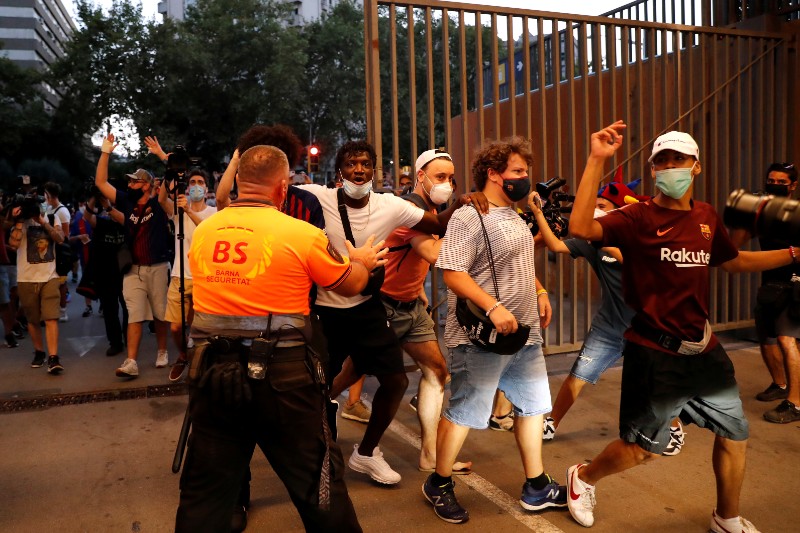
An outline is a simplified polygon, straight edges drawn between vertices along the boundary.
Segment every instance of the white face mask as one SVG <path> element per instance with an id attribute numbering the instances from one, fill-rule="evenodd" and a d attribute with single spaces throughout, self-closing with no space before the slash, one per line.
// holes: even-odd
<path id="1" fill-rule="evenodd" d="M 423 189 L 429 197 L 432 203 L 436 205 L 443 204 L 447 202 L 452 194 L 452 188 L 449 182 L 434 184 L 428 175 L 423 171 L 424 175 L 431 184 L 430 191 L 426 190 L 424 180 L 423 183 Z"/>
<path id="2" fill-rule="evenodd" d="M 594 210 L 594 214 L 593 218 L 596 219 L 606 216 L 608 213 L 605 211 L 601 209 L 596 207 Z"/>
<path id="3" fill-rule="evenodd" d="M 360 199 L 368 195 L 371 190 L 372 190 L 373 180 L 369 180 L 369 181 L 361 185 L 357 185 L 352 182 L 348 180 L 343 180 L 343 188 L 346 195 L 354 199 Z"/>

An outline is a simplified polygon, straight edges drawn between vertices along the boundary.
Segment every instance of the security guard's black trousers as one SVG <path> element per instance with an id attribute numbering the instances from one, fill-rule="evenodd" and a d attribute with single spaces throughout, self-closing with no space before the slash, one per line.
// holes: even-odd
<path id="1" fill-rule="evenodd" d="M 292 362 L 286 372 L 270 372 L 266 380 L 247 380 L 252 388 L 253 400 L 237 410 L 213 403 L 210 390 L 191 388 L 192 430 L 181 480 L 180 502 L 176 519 L 176 531 L 189 533 L 206 532 L 228 532 L 243 477 L 256 444 L 260 447 L 274 470 L 284 484 L 308 532 L 353 532 L 361 530 L 343 478 L 344 464 L 340 448 L 331 442 L 330 505 L 328 511 L 318 507 L 320 474 L 326 447 L 322 428 L 323 396 L 317 384 L 312 381 L 304 362 Z"/>

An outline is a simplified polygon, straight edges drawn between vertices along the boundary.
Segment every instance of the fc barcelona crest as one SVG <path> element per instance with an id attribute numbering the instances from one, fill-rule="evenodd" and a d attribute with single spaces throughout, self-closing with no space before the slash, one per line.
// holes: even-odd
<path id="1" fill-rule="evenodd" d="M 705 224 L 700 224 L 700 230 L 702 235 L 706 240 L 710 240 L 711 238 L 711 231 L 709 226 Z"/>

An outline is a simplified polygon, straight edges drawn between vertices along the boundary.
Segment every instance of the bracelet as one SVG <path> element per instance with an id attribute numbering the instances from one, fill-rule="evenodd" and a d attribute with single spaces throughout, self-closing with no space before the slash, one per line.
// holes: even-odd
<path id="1" fill-rule="evenodd" d="M 536 294 L 538 295 L 536 296 L 540 296 L 543 294 L 548 294 L 548 292 L 546 289 L 542 288 L 543 289 L 538 290 Z"/>
<path id="2" fill-rule="evenodd" d="M 502 301 L 501 303 L 498 299 L 495 304 L 486 311 L 486 315 L 488 318 L 490 314 L 497 308 L 502 305 Z"/>
<path id="3" fill-rule="evenodd" d="M 790 246 L 789 249 L 790 254 L 792 259 L 792 264 L 794 264 L 798 263 L 798 257 L 794 246 Z"/>

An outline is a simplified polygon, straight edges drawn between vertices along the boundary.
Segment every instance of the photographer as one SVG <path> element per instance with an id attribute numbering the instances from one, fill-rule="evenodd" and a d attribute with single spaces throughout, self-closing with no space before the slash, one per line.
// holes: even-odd
<path id="1" fill-rule="evenodd" d="M 145 169 L 138 169 L 134 174 L 127 174 L 128 186 L 125 191 L 116 188 L 108 182 L 108 167 L 110 155 L 116 146 L 114 135 L 109 133 L 103 142 L 94 182 L 104 196 L 114 203 L 123 214 L 129 241 L 132 261 L 128 271 L 123 278 L 123 294 L 129 314 L 127 333 L 127 359 L 116 371 L 116 376 L 134 378 L 139 374 L 137 360 L 144 322 L 154 319 L 158 349 L 155 367 L 162 368 L 168 365 L 168 357 L 166 348 L 167 334 L 167 325 L 164 320 L 166 308 L 166 288 L 168 284 L 171 237 L 168 227 L 168 216 L 153 195 L 154 176 Z"/>
<path id="2" fill-rule="evenodd" d="M 52 225 L 42 213 L 36 196 L 26 196 L 21 205 L 12 208 L 11 214 L 15 221 L 11 231 L 8 244 L 11 249 L 17 250 L 18 291 L 21 305 L 28 322 L 28 328 L 34 347 L 35 353 L 31 368 L 39 368 L 44 365 L 45 355 L 40 323 L 44 320 L 48 354 L 48 372 L 55 376 L 64 370 L 58 355 L 58 342 L 59 338 L 58 321 L 60 314 L 60 279 L 56 272 L 55 243 L 63 243 L 65 236 L 61 224 Z"/>
<path id="3" fill-rule="evenodd" d="M 762 357 L 773 381 L 764 391 L 756 395 L 756 399 L 764 402 L 783 400 L 778 406 L 764 413 L 764 420 L 775 423 L 788 423 L 800 420 L 800 355 L 796 340 L 800 335 L 800 323 L 795 314 L 790 312 L 790 307 L 797 306 L 800 302 L 793 302 L 794 286 L 800 284 L 800 265 L 794 264 L 762 272 L 762 284 L 758 291 L 755 312 L 756 327 Z M 767 170 L 764 192 L 777 197 L 791 197 L 796 189 L 798 173 L 794 165 L 787 163 L 772 163 Z M 774 234 L 758 236 L 761 250 L 773 250 L 786 247 L 788 243 Z M 732 239 L 740 245 L 752 238 L 752 234 L 744 229 L 732 230 Z"/>
<path id="4" fill-rule="evenodd" d="M 46 207 L 45 214 L 51 224 L 61 226 L 62 232 L 65 236 L 69 236 L 71 216 L 69 209 L 59 201 L 59 197 L 61 193 L 61 186 L 54 182 L 47 182 L 44 186 L 44 194 Z M 61 276 L 60 279 L 61 284 L 59 288 L 60 296 L 60 313 L 59 322 L 68 322 L 68 317 L 66 307 L 68 300 L 67 276 Z"/>

